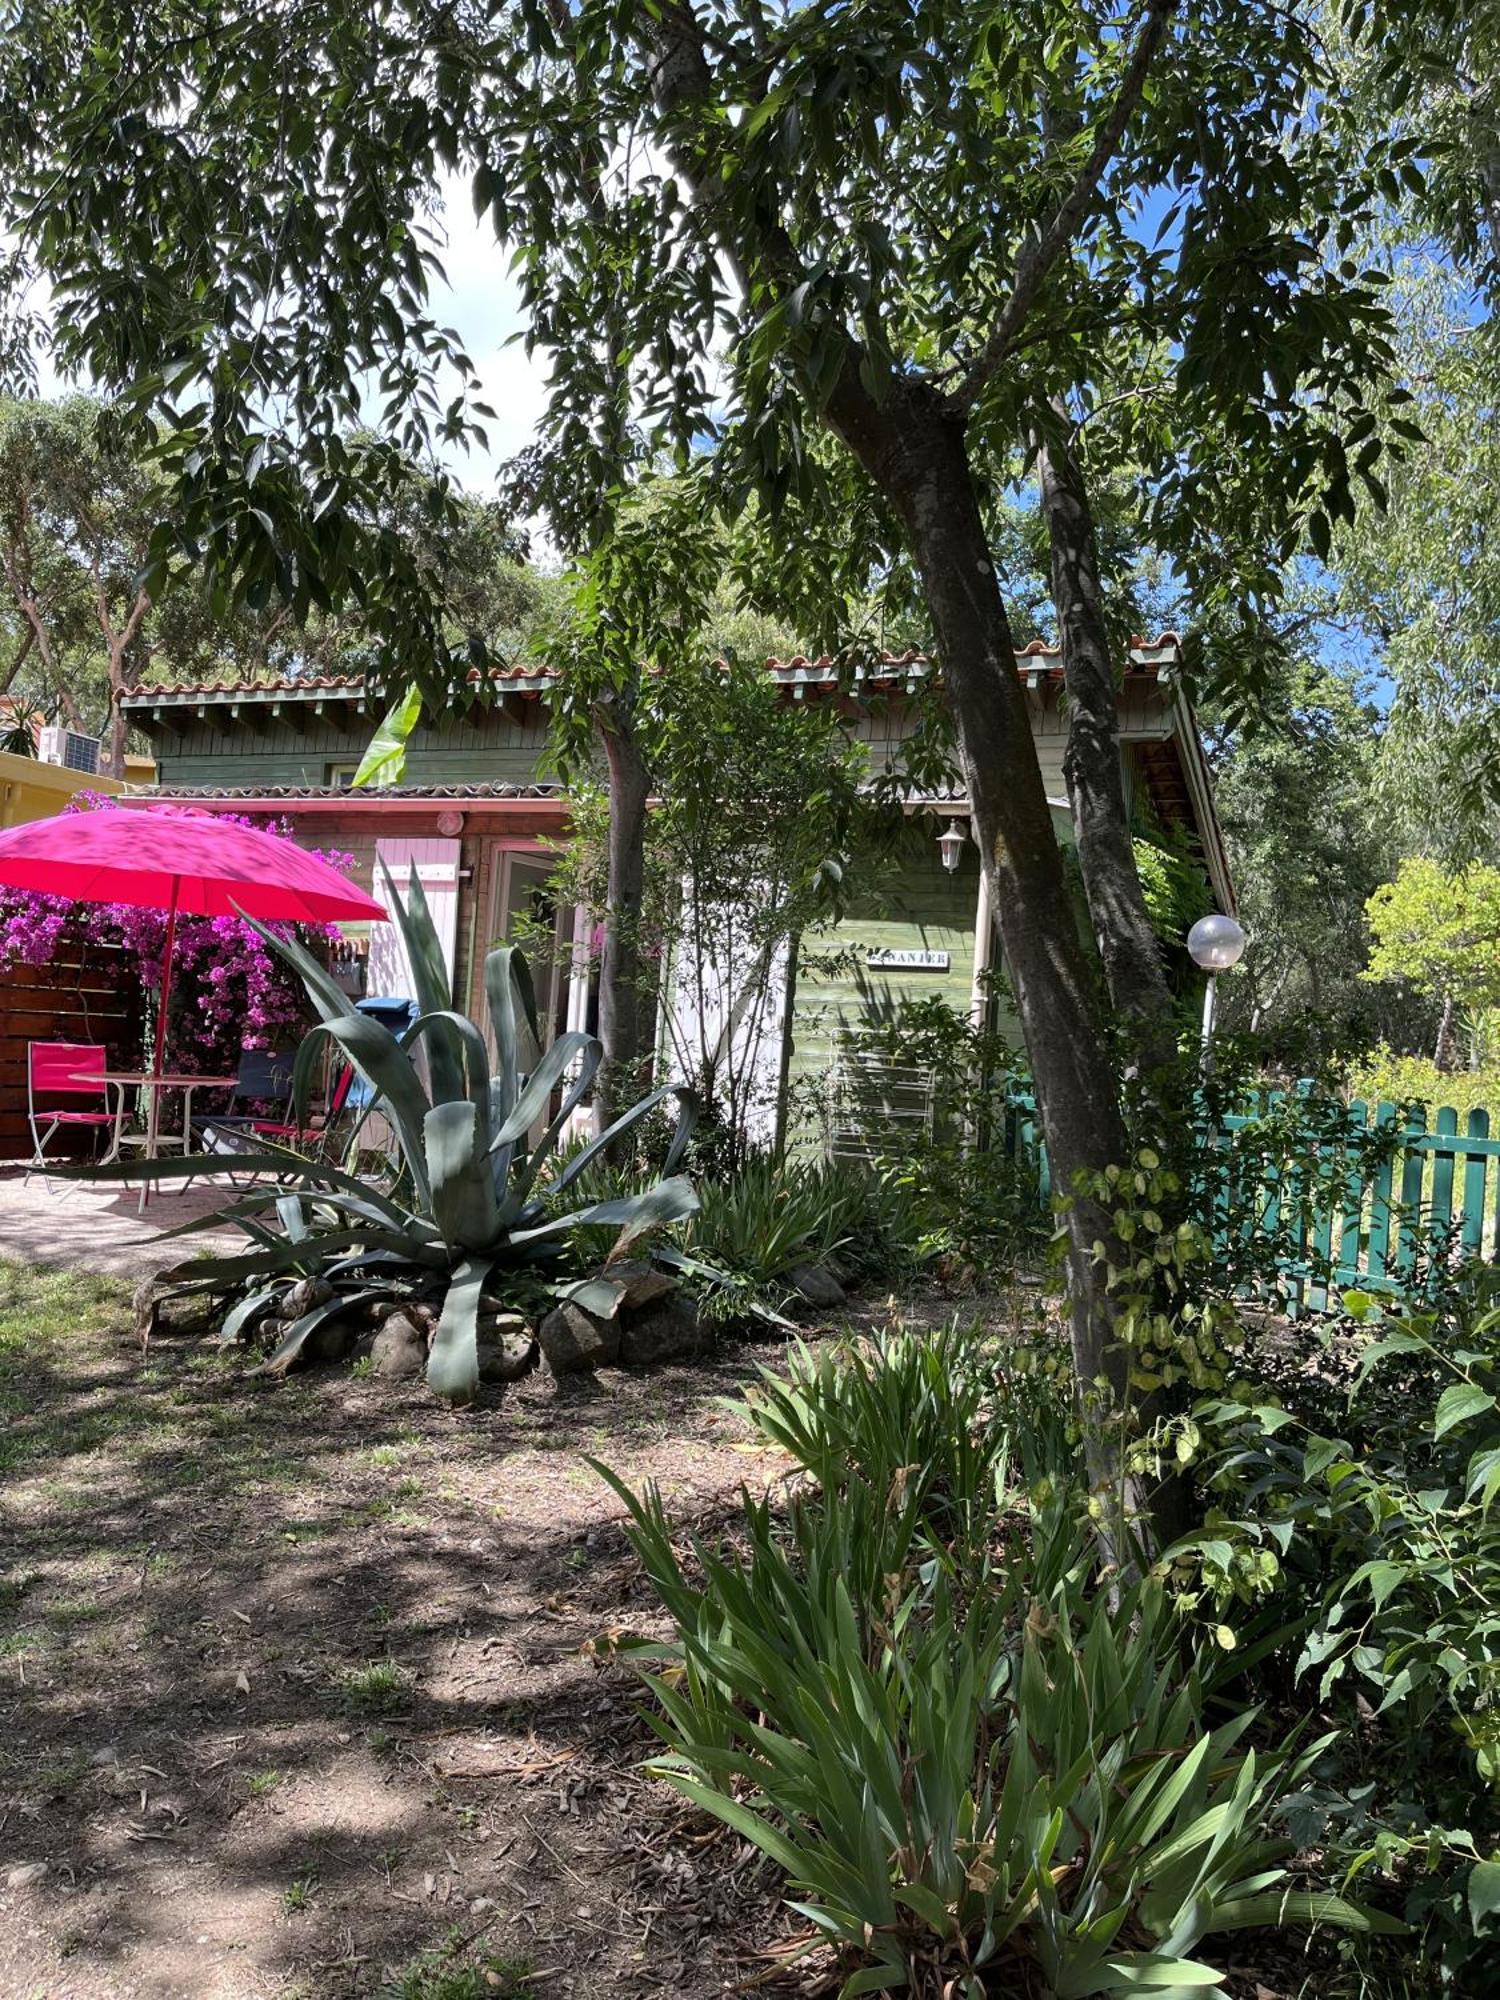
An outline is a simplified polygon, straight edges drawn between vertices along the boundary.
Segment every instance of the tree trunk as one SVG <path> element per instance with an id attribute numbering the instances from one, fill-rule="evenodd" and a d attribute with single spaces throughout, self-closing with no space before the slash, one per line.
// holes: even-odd
<path id="1" fill-rule="evenodd" d="M 1455 1017 L 1455 1002 L 1450 994 L 1444 995 L 1434 1054 L 1434 1065 L 1439 1071 L 1446 1072 L 1454 1069 Z"/>
<path id="2" fill-rule="evenodd" d="M 1050 537 L 1052 594 L 1057 614 L 1069 715 L 1064 771 L 1073 812 L 1079 859 L 1091 921 L 1114 1010 L 1129 1029 L 1138 1066 L 1158 1073 L 1172 1064 L 1177 1052 L 1176 1011 L 1160 948 L 1147 908 L 1136 863 L 1121 768 L 1116 687 L 1100 577 L 1095 527 L 1079 465 L 1065 443 L 1044 439 L 1037 454 L 1041 502 Z"/>
<path id="3" fill-rule="evenodd" d="M 598 704 L 596 720 L 607 763 L 609 804 L 606 905 L 599 989 L 599 1034 L 604 1053 L 594 1088 L 595 1131 L 602 1131 L 628 1104 L 623 1100 L 640 1085 L 643 1059 L 650 1055 L 651 990 L 644 974 L 641 947 L 641 921 L 644 893 L 644 850 L 650 780 L 636 731 L 630 695 L 613 694 Z"/>
<path id="4" fill-rule="evenodd" d="M 108 774 L 118 780 L 124 780 L 127 727 L 121 705 L 121 697 L 127 690 L 122 657 L 111 647 L 109 670 L 110 700 L 108 744 L 106 758 Z"/>
<path id="5" fill-rule="evenodd" d="M 904 384 L 878 406 L 849 389 L 846 376 L 830 402 L 830 419 L 901 515 L 919 567 L 939 652 L 996 922 L 1030 1060 L 1054 1186 L 1071 1192 L 1075 1177 L 1125 1163 L 1129 1148 L 1116 1077 L 1045 793 L 1010 629 L 979 508 L 962 422 L 931 390 Z M 1075 1195 L 1068 1217 L 1071 1328 L 1076 1379 L 1086 1404 L 1101 1379 L 1109 1385 L 1110 1410 L 1096 1410 L 1086 1428 L 1094 1484 L 1118 1490 L 1124 1486 L 1114 1423 L 1128 1398 L 1128 1360 L 1114 1339 L 1111 1309 L 1092 1245 L 1113 1240 L 1107 1213 L 1093 1194 Z"/>

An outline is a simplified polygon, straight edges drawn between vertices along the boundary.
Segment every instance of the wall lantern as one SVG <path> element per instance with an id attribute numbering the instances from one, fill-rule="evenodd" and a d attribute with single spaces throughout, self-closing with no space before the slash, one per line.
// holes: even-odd
<path id="1" fill-rule="evenodd" d="M 961 822 L 951 822 L 947 828 L 939 837 L 937 843 L 941 856 L 944 869 L 951 874 L 957 871 L 968 838 L 967 830 L 960 830 Z"/>

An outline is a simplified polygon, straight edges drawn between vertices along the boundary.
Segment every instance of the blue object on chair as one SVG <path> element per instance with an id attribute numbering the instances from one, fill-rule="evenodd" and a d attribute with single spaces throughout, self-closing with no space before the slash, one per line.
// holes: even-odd
<path id="1" fill-rule="evenodd" d="M 415 1002 L 406 997 L 373 995 L 356 1002 L 356 1012 L 370 1016 L 398 1039 L 418 1018 Z M 347 1108 L 357 1111 L 365 1109 L 374 1101 L 376 1093 L 367 1080 L 356 1071 L 346 1099 Z"/>

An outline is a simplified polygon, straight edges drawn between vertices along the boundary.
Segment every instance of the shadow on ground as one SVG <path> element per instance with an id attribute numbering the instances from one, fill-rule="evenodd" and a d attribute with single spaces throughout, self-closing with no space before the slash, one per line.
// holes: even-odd
<path id="1" fill-rule="evenodd" d="M 716 1401 L 742 1380 L 753 1354 L 556 1392 L 543 1377 L 456 1415 L 424 1394 L 332 1372 L 276 1385 L 245 1380 L 210 1349 L 177 1336 L 138 1351 L 120 1285 L 0 1265 L 0 1995 L 216 2000 L 425 1993 L 397 1982 L 426 1953 L 456 1965 L 484 1955 L 490 1993 L 718 1995 L 734 1986 L 775 1923 L 748 1859 L 635 1771 L 646 1742 L 630 1677 L 581 1650 L 602 1631 L 658 1629 L 610 1494 L 583 1460 L 602 1456 L 634 1482 L 652 1476 L 682 1517 L 719 1511 L 743 1482 L 761 1490 L 783 1470 Z"/>

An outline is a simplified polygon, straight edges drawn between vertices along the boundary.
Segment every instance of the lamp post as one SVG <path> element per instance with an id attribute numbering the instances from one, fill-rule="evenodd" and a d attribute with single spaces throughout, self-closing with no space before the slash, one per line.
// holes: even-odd
<path id="1" fill-rule="evenodd" d="M 1211 1044 L 1215 1018 L 1217 974 L 1232 968 L 1242 957 L 1247 941 L 1245 930 L 1232 918 L 1216 912 L 1199 919 L 1187 933 L 1187 948 L 1195 963 L 1207 974 L 1202 1026 L 1201 1063 L 1205 1075 L 1211 1067 Z"/>

